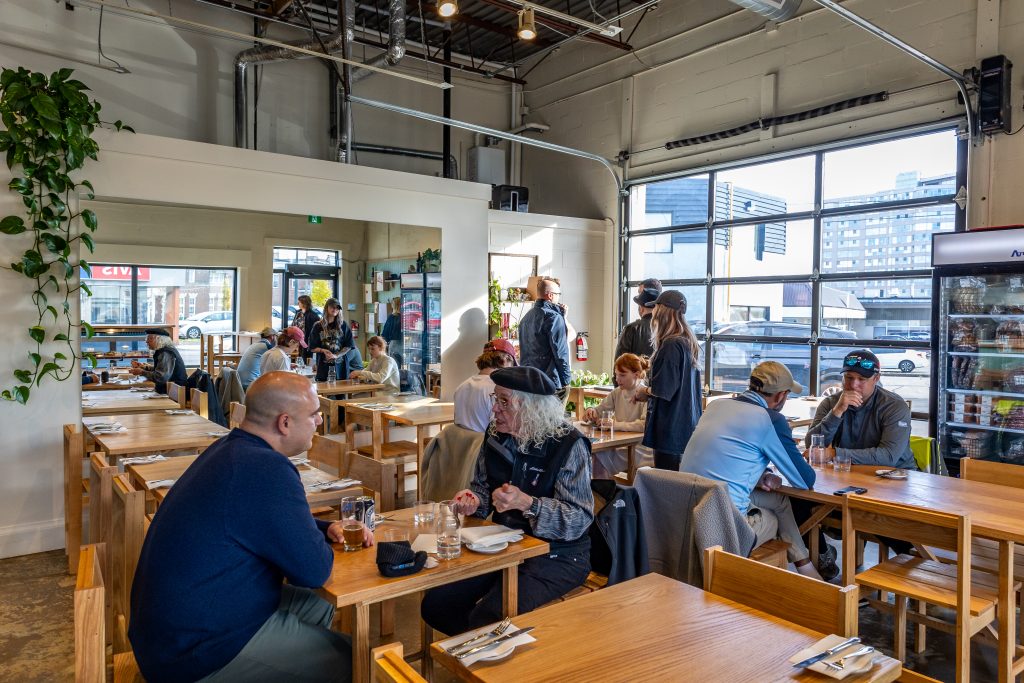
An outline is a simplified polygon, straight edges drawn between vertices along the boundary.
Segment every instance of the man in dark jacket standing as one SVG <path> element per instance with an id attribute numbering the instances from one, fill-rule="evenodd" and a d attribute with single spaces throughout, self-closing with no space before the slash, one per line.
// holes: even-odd
<path id="1" fill-rule="evenodd" d="M 149 349 L 153 351 L 153 363 L 144 365 L 133 360 L 129 370 L 130 374 L 144 377 L 149 380 L 154 382 L 156 393 L 166 394 L 168 381 L 184 386 L 187 379 L 186 366 L 178 350 L 173 344 L 170 335 L 166 329 L 158 328 L 145 329 L 147 335 L 146 343 Z"/>
<path id="2" fill-rule="evenodd" d="M 559 303 L 561 292 L 560 284 L 551 279 L 543 279 L 538 284 L 538 299 L 533 306 L 523 317 L 519 326 L 520 354 L 520 364 L 538 369 L 554 382 L 557 389 L 568 386 L 571 378 L 567 330 L 563 309 Z"/>
<path id="3" fill-rule="evenodd" d="M 649 357 L 653 355 L 654 349 L 653 336 L 651 324 L 654 307 L 654 302 L 660 294 L 658 290 L 651 288 L 646 288 L 632 299 L 638 306 L 639 318 L 625 326 L 619 338 L 615 351 L 613 360 L 618 358 L 625 353 L 631 353 L 641 356 Z"/>

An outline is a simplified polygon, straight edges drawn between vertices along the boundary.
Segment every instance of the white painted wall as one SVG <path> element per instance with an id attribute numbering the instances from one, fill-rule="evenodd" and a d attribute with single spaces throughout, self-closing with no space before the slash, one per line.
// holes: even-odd
<path id="1" fill-rule="evenodd" d="M 131 18 L 105 11 L 102 36 L 104 52 L 132 71 L 124 76 L 96 66 L 99 11 L 81 6 L 69 12 L 62 3 L 34 0 L 4 0 L 0 25 L 0 67 L 23 66 L 48 73 L 62 67 L 73 68 L 102 104 L 104 120 L 121 119 L 143 133 L 225 145 L 234 145 L 234 56 L 253 45 L 233 38 L 191 31 L 156 20 Z M 262 69 L 257 138 L 259 150 L 323 159 L 330 158 L 328 130 L 328 80 L 326 68 L 314 58 L 265 65 Z M 359 106 L 354 109 L 355 141 L 441 151 L 441 126 Z M 510 86 L 500 82 L 455 77 L 452 93 L 453 117 L 507 130 L 510 117 Z M 442 90 L 378 74 L 360 82 L 354 89 L 356 95 L 442 114 Z M 253 21 L 242 15 L 192 1 L 170 3 L 173 16 L 250 35 Z M 360 152 L 357 160 L 364 165 L 433 175 L 440 174 L 441 162 Z M 407 57 L 397 70 L 440 82 L 441 69 Z M 473 134 L 452 129 L 452 147 L 463 173 L 466 150 L 473 145 Z M 305 39 L 308 35 L 286 26 L 271 23 L 267 37 L 278 40 Z M 169 4 L 162 0 L 134 0 L 130 6 L 167 15 Z M 364 59 L 375 55 L 373 49 L 356 46 L 354 57 Z M 250 107 L 254 79 L 250 72 Z"/>
<path id="2" fill-rule="evenodd" d="M 472 362 L 486 337 L 486 299 L 487 205 L 489 187 L 370 168 L 363 168 L 151 136 L 98 133 L 102 159 L 87 170 L 100 202 L 158 204 L 305 216 L 310 212 L 338 222 L 327 222 L 317 230 L 338 229 L 337 243 L 344 244 L 347 225 L 375 221 L 409 225 L 418 224 L 441 229 L 441 248 L 456 266 L 443 272 L 441 337 L 444 387 L 452 388 L 476 370 Z M 80 419 L 79 388 L 72 382 L 47 382 L 36 392 L 28 406 L 0 404 L 0 428 L 7 437 L 0 463 L 5 474 L 0 480 L 0 557 L 63 547 L 61 425 Z M 4 269 L 0 281 L 8 297 L 0 319 L 0 377 L 8 377 L 23 361 L 30 310 L 26 286 Z M 237 237 L 187 251 L 203 264 L 221 247 L 226 257 L 243 264 L 245 248 L 236 242 Z M 167 236 L 152 236 L 140 225 L 131 245 L 99 247 L 115 258 L 152 241 L 156 250 Z M 15 239 L 0 240 L 1 257 L 9 261 L 25 247 Z M 266 227 L 240 228 L 242 241 L 252 238 L 266 245 Z M 18 204 L 9 193 L 0 194 L 0 213 L 17 212 Z M 127 227 L 115 219 L 110 232 L 124 238 Z M 333 240 L 318 232 L 309 239 L 316 242 Z M 242 312 L 244 326 L 255 315 L 251 310 Z M 244 306 L 262 311 L 262 303 L 248 303 Z M 102 244 L 106 236 L 101 227 L 96 240 Z M 0 174 L 0 184 L 9 181 L 6 171 Z M 254 241 L 253 254 L 263 248 Z"/>
<path id="3" fill-rule="evenodd" d="M 612 232 L 610 222 L 545 215 L 491 210 L 488 214 L 490 252 L 525 255 L 537 255 L 537 274 L 559 279 L 563 293 L 561 301 L 568 306 L 568 319 L 577 331 L 589 333 L 589 358 L 587 362 L 575 361 L 574 340 L 570 339 L 570 355 L 572 368 L 589 369 L 596 373 L 611 372 L 614 343 L 618 331 L 613 328 L 615 292 L 614 271 L 609 257 Z"/>
<path id="4" fill-rule="evenodd" d="M 656 150 L 631 157 L 628 177 L 638 178 L 938 120 L 963 113 L 953 85 L 939 74 L 812 2 L 796 17 L 766 32 L 763 19 L 730 3 L 684 0 L 659 5 L 630 40 L 636 53 L 618 55 L 609 48 L 577 41 L 533 71 L 525 97 L 530 119 L 552 126 L 543 139 L 611 157 L 622 149 L 643 150 L 657 148 L 671 140 L 715 132 L 755 120 L 763 114 L 796 112 L 833 102 L 885 90 L 891 94 L 888 101 L 782 127 L 771 133 L 758 133 L 674 151 Z M 1014 0 L 852 0 L 843 5 L 958 71 L 976 65 L 982 57 L 1003 53 L 1019 66 L 1014 72 L 1015 127 L 1024 122 L 1021 106 L 1024 56 L 1024 3 Z M 531 208 L 547 212 L 597 218 L 615 215 L 614 190 L 603 169 L 591 162 L 528 148 L 524 151 L 524 174 L 531 191 Z M 997 136 L 972 152 L 971 226 L 1017 223 L 1024 221 L 1024 196 L 1016 189 L 1024 169 L 1024 134 L 1015 137 Z"/>

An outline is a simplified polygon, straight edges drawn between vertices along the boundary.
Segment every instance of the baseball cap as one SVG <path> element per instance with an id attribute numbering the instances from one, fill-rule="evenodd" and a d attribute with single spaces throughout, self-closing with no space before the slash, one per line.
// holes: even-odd
<path id="1" fill-rule="evenodd" d="M 660 280 L 656 278 L 649 278 L 642 281 L 641 286 L 644 289 L 653 289 L 659 294 L 663 289 L 663 287 Z"/>
<path id="2" fill-rule="evenodd" d="M 799 393 L 803 392 L 803 387 L 795 381 L 789 369 L 782 363 L 775 361 L 764 361 L 756 366 L 751 372 L 750 381 L 750 387 L 756 391 L 767 394 L 772 394 L 784 391 Z"/>
<path id="3" fill-rule="evenodd" d="M 683 293 L 677 290 L 664 290 L 657 298 L 654 302 L 655 305 L 663 305 L 675 310 L 685 313 L 687 306 L 687 301 Z"/>
<path id="4" fill-rule="evenodd" d="M 654 303 L 660 295 L 660 291 L 653 288 L 644 288 L 642 292 L 636 296 L 633 297 L 633 301 L 639 305 L 645 307 L 653 307 Z"/>
<path id="5" fill-rule="evenodd" d="M 494 339 L 485 343 L 484 348 L 485 351 L 490 350 L 508 354 L 512 359 L 513 365 L 518 366 L 518 362 L 516 358 L 515 346 L 508 339 Z"/>
<path id="6" fill-rule="evenodd" d="M 299 342 L 300 346 L 303 348 L 308 348 L 305 338 L 303 330 L 296 326 L 290 326 L 282 331 L 282 334 L 291 339 Z"/>
<path id="7" fill-rule="evenodd" d="M 842 369 L 843 372 L 854 372 L 864 377 L 869 378 L 880 372 L 880 364 L 876 355 L 865 349 L 850 351 L 844 358 Z"/>

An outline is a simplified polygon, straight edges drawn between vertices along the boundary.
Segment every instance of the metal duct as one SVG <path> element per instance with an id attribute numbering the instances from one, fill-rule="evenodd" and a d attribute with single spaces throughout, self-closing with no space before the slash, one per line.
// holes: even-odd
<path id="1" fill-rule="evenodd" d="M 734 4 L 741 6 L 767 18 L 774 21 L 784 21 L 794 16 L 801 4 L 801 0 L 729 0 Z"/>
<path id="2" fill-rule="evenodd" d="M 388 46 L 385 52 L 366 62 L 368 65 L 383 68 L 394 66 L 399 63 L 405 54 L 406 24 L 406 7 L 405 0 L 389 0 L 388 4 L 389 10 L 389 29 Z M 350 85 L 362 80 L 373 74 L 373 71 L 358 68 L 353 70 Z M 354 10 L 354 0 L 349 0 L 344 4 L 352 5 Z"/>

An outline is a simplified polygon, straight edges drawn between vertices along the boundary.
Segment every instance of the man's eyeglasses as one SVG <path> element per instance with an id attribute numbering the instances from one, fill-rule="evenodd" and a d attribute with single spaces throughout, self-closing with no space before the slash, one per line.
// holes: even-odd
<path id="1" fill-rule="evenodd" d="M 844 364 L 848 368 L 859 367 L 868 370 L 875 370 L 877 366 L 876 362 L 870 359 L 854 357 L 852 357 L 845 359 Z"/>
<path id="2" fill-rule="evenodd" d="M 511 403 L 512 399 L 504 397 L 500 397 L 493 393 L 489 395 L 493 403 L 495 403 L 503 409 L 507 409 Z"/>

